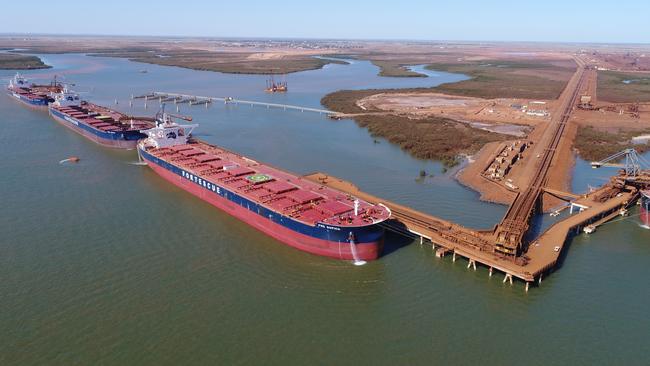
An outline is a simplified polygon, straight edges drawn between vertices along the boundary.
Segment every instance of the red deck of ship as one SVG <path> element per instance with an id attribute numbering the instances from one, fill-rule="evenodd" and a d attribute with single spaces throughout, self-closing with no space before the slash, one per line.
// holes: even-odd
<path id="1" fill-rule="evenodd" d="M 59 93 L 63 90 L 63 86 L 56 84 L 58 85 L 32 85 L 29 89 L 30 92 L 36 94 L 44 96 L 48 96 L 52 93 Z"/>
<path id="2" fill-rule="evenodd" d="M 74 118 L 80 120 L 89 125 L 97 129 L 108 132 L 113 131 L 139 131 L 153 127 L 153 120 L 136 117 L 132 119 L 128 116 L 120 112 L 90 103 L 84 102 L 79 106 L 53 106 L 51 107 Z"/>
<path id="3" fill-rule="evenodd" d="M 47 97 L 52 93 L 58 93 L 63 89 L 57 85 L 34 85 L 30 87 L 15 87 L 9 89 L 14 92 L 30 99 L 38 98 Z"/>
<path id="4" fill-rule="evenodd" d="M 235 192 L 239 195 L 279 213 L 309 225 L 319 223 L 349 227 L 370 225 L 387 219 L 391 215 L 387 209 L 359 200 L 358 215 L 354 215 L 354 198 L 339 191 L 315 183 L 300 177 L 203 142 L 197 141 L 189 144 L 150 150 L 148 152 L 161 159 L 181 168 L 197 177 Z M 259 175 L 267 176 L 268 180 L 255 182 L 250 176 L 259 177 Z"/>
<path id="5" fill-rule="evenodd" d="M 25 88 L 15 87 L 13 88 L 9 88 L 9 90 L 23 97 L 30 99 L 40 98 L 46 96 L 46 94 L 44 95 L 37 93 L 35 93 L 30 90 Z"/>

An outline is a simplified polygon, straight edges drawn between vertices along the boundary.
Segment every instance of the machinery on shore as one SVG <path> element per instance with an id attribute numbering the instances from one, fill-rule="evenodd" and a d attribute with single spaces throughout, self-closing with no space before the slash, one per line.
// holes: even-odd
<path id="1" fill-rule="evenodd" d="M 642 156 L 637 153 L 635 149 L 630 148 L 617 153 L 606 158 L 600 161 L 591 162 L 592 168 L 609 167 L 619 168 L 619 175 L 612 178 L 615 184 L 620 186 L 629 185 L 636 186 L 640 191 L 640 215 L 639 215 L 641 227 L 650 229 L 650 164 Z"/>

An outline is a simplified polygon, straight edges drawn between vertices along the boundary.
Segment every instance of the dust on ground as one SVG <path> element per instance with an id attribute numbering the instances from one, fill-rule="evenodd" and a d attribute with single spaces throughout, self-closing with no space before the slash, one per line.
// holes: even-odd
<path id="1" fill-rule="evenodd" d="M 480 98 L 455 96 L 439 93 L 380 93 L 360 99 L 357 104 L 362 110 L 374 110 L 418 116 L 430 116 L 445 117 L 472 124 L 478 128 L 485 129 L 491 125 L 507 124 L 511 125 L 515 124 L 533 126 L 550 120 L 551 114 L 550 110 L 555 106 L 556 101 L 544 101 L 517 99 L 484 99 Z M 500 131 L 496 128 L 491 131 L 513 134 L 519 133 L 518 128 L 506 128 Z"/>

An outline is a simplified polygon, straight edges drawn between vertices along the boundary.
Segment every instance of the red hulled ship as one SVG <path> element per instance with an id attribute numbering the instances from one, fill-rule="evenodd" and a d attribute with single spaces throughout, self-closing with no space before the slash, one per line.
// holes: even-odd
<path id="1" fill-rule="evenodd" d="M 646 190 L 641 192 L 641 198 L 640 217 L 641 225 L 645 228 L 650 229 L 650 190 Z"/>
<path id="2" fill-rule="evenodd" d="M 375 259 L 380 255 L 385 231 L 381 224 L 391 216 L 390 210 L 382 205 L 374 205 L 284 171 L 201 141 L 190 138 L 189 134 L 196 125 L 181 125 L 172 120 L 172 116 L 161 112 L 154 128 L 144 131 L 149 136 L 138 144 L 138 154 L 161 177 L 285 244 L 313 254 L 358 262 Z"/>

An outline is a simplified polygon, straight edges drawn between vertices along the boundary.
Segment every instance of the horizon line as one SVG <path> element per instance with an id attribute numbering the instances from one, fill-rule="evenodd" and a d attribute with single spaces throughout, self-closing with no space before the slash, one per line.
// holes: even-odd
<path id="1" fill-rule="evenodd" d="M 326 37 L 299 37 L 277 36 L 264 37 L 260 36 L 220 36 L 198 35 L 166 35 L 122 34 L 64 33 L 30 33 L 8 32 L 0 32 L 0 37 L 15 36 L 20 36 L 37 37 L 41 36 L 60 37 L 99 37 L 106 38 L 111 37 L 124 38 L 135 37 L 148 38 L 200 39 L 231 40 L 274 40 L 333 41 L 382 42 L 413 42 L 436 43 L 467 43 L 471 44 L 482 43 L 523 43 L 546 44 L 597 45 L 650 45 L 650 43 L 627 41 L 606 42 L 602 41 L 561 41 L 539 40 L 467 40 L 411 38 L 348 38 Z"/>

